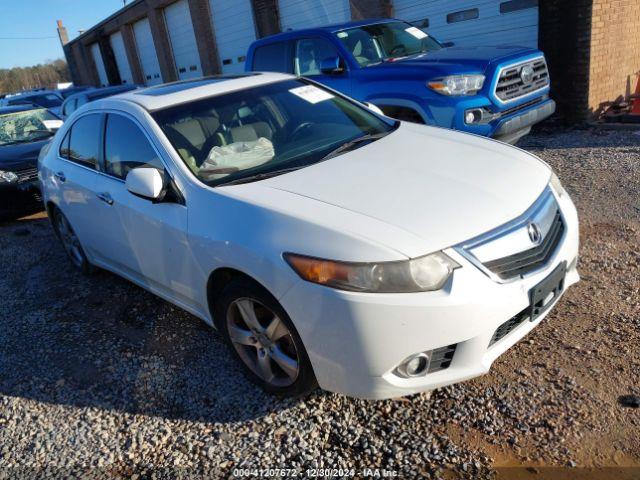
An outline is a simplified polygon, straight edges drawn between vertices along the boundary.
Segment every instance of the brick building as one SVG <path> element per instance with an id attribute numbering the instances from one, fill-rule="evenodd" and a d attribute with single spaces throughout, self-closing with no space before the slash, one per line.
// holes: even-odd
<path id="1" fill-rule="evenodd" d="M 385 17 L 401 18 L 427 30 L 441 41 L 452 41 L 459 45 L 485 45 L 514 44 L 540 47 L 547 56 L 552 79 L 552 94 L 558 102 L 560 115 L 571 121 L 586 119 L 600 112 L 610 102 L 627 95 L 635 89 L 635 72 L 640 71 L 640 0 L 539 0 L 476 0 L 135 0 L 63 46 L 74 82 L 80 85 L 104 85 L 125 83 L 152 84 L 219 73 L 243 71 L 246 49 L 254 39 L 287 30 L 364 18 Z M 62 28 L 61 39 L 66 39 Z"/>

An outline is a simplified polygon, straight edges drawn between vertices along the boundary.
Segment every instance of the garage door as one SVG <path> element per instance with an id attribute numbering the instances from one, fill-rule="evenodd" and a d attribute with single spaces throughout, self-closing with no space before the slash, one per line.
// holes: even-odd
<path id="1" fill-rule="evenodd" d="M 103 61 L 98 43 L 93 43 L 90 48 L 91 52 L 98 74 L 100 86 L 108 86 L 108 79 Z"/>
<path id="2" fill-rule="evenodd" d="M 394 17 L 416 23 L 441 41 L 452 41 L 461 46 L 490 45 L 519 45 L 537 48 L 538 40 L 538 0 L 492 0 L 488 1 L 470 0 L 462 0 L 454 2 L 447 0 L 394 0 Z"/>
<path id="3" fill-rule="evenodd" d="M 256 39 L 251 0 L 209 0 L 212 14 L 212 18 L 222 70 L 223 73 L 235 73 L 244 71 L 244 65 L 246 53 L 250 44 Z"/>
<path id="4" fill-rule="evenodd" d="M 289 0 L 279 0 L 279 4 L 281 27 L 283 31 L 294 30 L 350 21 L 351 16 L 349 0 L 323 0 L 311 1 Z"/>
<path id="5" fill-rule="evenodd" d="M 180 79 L 196 78 L 202 76 L 202 72 L 196 40 L 187 0 L 180 0 L 166 7 L 164 11 L 166 24 L 178 77 Z"/>
<path id="6" fill-rule="evenodd" d="M 110 40 L 111 45 L 120 77 L 122 83 L 131 84 L 133 83 L 133 79 L 126 52 L 122 35 L 119 31 L 111 35 Z"/>
<path id="7" fill-rule="evenodd" d="M 137 50 L 140 63 L 143 74 L 143 78 L 145 85 L 152 85 L 162 83 L 162 79 L 158 60 L 150 27 L 148 17 L 135 23 L 133 27 Z"/>

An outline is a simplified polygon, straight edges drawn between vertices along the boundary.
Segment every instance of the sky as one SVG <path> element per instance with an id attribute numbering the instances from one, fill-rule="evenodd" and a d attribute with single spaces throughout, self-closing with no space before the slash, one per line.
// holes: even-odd
<path id="1" fill-rule="evenodd" d="M 79 29 L 87 29 L 115 12 L 123 6 L 123 0 L 0 0 L 0 68 L 10 68 L 18 66 L 29 66 L 65 57 L 57 34 L 56 20 L 60 19 L 66 28 L 70 39 L 76 38 Z"/>

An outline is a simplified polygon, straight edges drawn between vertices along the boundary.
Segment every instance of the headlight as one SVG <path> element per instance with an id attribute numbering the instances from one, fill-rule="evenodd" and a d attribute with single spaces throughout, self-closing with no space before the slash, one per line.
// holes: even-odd
<path id="1" fill-rule="evenodd" d="M 553 190 L 561 197 L 565 196 L 567 197 L 569 196 L 567 191 L 565 190 L 556 174 L 554 173 L 553 172 L 550 180 L 550 184 Z"/>
<path id="2" fill-rule="evenodd" d="M 441 251 L 418 258 L 404 261 L 373 263 L 363 263 L 341 262 L 321 259 L 288 253 L 284 254 L 284 258 L 300 277 L 305 280 L 338 289 L 351 291 L 385 293 L 401 293 L 431 291 L 441 289 L 452 274 L 453 270 L 460 266 Z"/>
<path id="3" fill-rule="evenodd" d="M 18 181 L 19 177 L 13 172 L 0 170 L 0 183 L 14 183 Z"/>
<path id="4" fill-rule="evenodd" d="M 454 75 L 429 81 L 426 86 L 442 94 L 453 96 L 469 95 L 474 94 L 479 91 L 483 87 L 485 76 L 480 74 L 471 74 L 467 75 Z"/>

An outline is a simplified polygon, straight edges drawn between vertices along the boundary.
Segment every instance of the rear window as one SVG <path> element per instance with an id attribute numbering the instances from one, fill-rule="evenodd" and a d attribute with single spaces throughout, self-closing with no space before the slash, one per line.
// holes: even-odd
<path id="1" fill-rule="evenodd" d="M 76 121 L 71 128 L 69 147 L 67 153 L 67 158 L 76 163 L 92 168 L 97 169 L 100 147 L 100 132 L 102 120 L 100 114 L 91 114 L 83 117 Z"/>
<path id="2" fill-rule="evenodd" d="M 284 42 L 280 42 L 259 47 L 255 49 L 254 54 L 252 70 L 257 71 L 268 71 L 288 73 L 292 73 L 292 63 L 290 58 L 288 44 Z"/>

